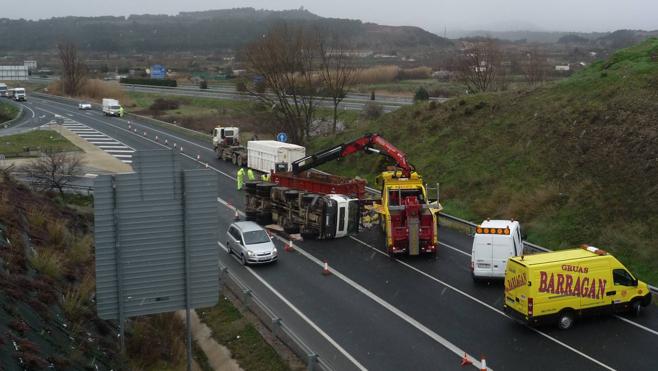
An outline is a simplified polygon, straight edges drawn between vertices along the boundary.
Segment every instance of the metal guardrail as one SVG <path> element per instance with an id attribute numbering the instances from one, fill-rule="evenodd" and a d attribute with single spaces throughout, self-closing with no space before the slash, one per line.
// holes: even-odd
<path id="1" fill-rule="evenodd" d="M 279 317 L 249 289 L 247 285 L 234 275 L 229 272 L 228 268 L 220 263 L 220 283 L 222 287 L 230 290 L 235 297 L 242 303 L 242 305 L 258 318 L 263 324 L 271 332 L 300 358 L 305 362 L 309 371 L 316 370 L 325 371 L 334 370 L 334 368 L 316 353 L 285 324 L 283 320 Z"/>
<path id="2" fill-rule="evenodd" d="M 438 214 L 443 218 L 450 220 L 457 223 L 462 224 L 474 229 L 478 226 L 478 224 L 455 216 L 444 213 Z M 549 252 L 553 250 L 547 248 L 524 240 L 523 243 L 525 248 L 531 251 Z M 658 287 L 649 284 L 649 288 L 654 294 L 658 295 Z M 376 194 L 380 194 L 380 191 L 370 187 L 365 188 L 370 192 Z"/>

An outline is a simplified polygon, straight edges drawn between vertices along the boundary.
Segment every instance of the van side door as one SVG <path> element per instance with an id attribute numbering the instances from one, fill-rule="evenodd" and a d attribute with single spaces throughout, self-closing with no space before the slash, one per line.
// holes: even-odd
<path id="1" fill-rule="evenodd" d="M 607 263 L 595 262 L 591 262 L 593 263 L 582 267 L 587 268 L 587 272 L 580 273 L 580 281 L 579 285 L 580 293 L 580 302 L 582 310 L 590 310 L 594 312 L 605 311 L 605 306 L 609 301 L 606 291 L 608 291 L 611 284 L 610 267 Z"/>
<path id="2" fill-rule="evenodd" d="M 513 236 L 507 235 L 502 235 L 494 234 L 492 240 L 493 244 L 492 253 L 492 271 L 493 275 L 503 277 L 505 273 L 505 267 L 509 258 L 515 256 L 514 245 L 514 240 Z"/>

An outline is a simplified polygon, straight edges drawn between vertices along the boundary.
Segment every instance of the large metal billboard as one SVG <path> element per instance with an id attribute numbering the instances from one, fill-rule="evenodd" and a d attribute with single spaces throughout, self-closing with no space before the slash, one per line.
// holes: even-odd
<path id="1" fill-rule="evenodd" d="M 218 213 L 216 198 L 218 191 L 217 175 L 205 169 L 195 170 L 181 170 L 177 155 L 171 150 L 137 151 L 133 157 L 134 173 L 97 176 L 94 187 L 97 299 L 97 314 L 104 319 L 123 319 L 134 316 L 174 311 L 182 309 L 213 306 L 218 302 L 219 284 L 217 237 Z"/>
<path id="2" fill-rule="evenodd" d="M 28 80 L 29 75 L 27 66 L 0 66 L 0 81 L 21 81 Z"/>

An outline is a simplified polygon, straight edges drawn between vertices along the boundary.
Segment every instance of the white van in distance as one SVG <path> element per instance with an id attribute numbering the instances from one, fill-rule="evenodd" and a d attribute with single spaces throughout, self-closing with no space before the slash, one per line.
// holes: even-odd
<path id="1" fill-rule="evenodd" d="M 505 278 L 505 270 L 508 258 L 523 255 L 523 247 L 521 229 L 519 222 L 511 220 L 485 220 L 476 228 L 476 232 L 474 236 L 471 258 L 471 268 L 473 280 L 493 278 Z"/>

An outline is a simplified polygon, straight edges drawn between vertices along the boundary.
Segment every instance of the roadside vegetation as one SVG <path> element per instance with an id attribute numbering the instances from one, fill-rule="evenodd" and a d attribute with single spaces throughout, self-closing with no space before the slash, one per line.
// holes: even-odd
<path id="1" fill-rule="evenodd" d="M 30 132 L 2 137 L 0 141 L 0 154 L 4 154 L 6 158 L 17 157 L 35 157 L 40 155 L 40 153 L 47 150 L 55 152 L 67 152 L 80 151 L 80 149 L 65 138 L 55 131 L 47 130 L 35 130 Z"/>
<path id="2" fill-rule="evenodd" d="M 565 80 L 546 84 L 535 89 L 481 94 L 458 98 L 444 104 L 427 102 L 403 108 L 368 125 L 333 137 L 317 138 L 312 142 L 310 152 L 347 140 L 366 132 L 379 132 L 404 151 L 428 183 L 440 182 L 442 202 L 447 212 L 477 222 L 487 217 L 514 218 L 521 221 L 531 241 L 555 249 L 572 247 L 582 243 L 590 243 L 610 251 L 627 263 L 643 279 L 658 284 L 658 187 L 658 121 L 658 39 L 652 38 L 641 44 L 620 51 L 607 60 L 596 63 Z M 372 155 L 354 157 L 325 165 L 324 170 L 352 176 L 366 176 L 372 183 L 377 172 L 386 162 Z"/>
<path id="3" fill-rule="evenodd" d="M 19 111 L 19 109 L 13 105 L 2 101 L 0 99 L 0 124 L 2 124 L 10 120 L 14 119 L 17 115 Z"/>
<path id="4" fill-rule="evenodd" d="M 242 369 L 250 371 L 282 371 L 290 369 L 280 356 L 262 337 L 250 320 L 244 317 L 236 307 L 225 297 L 220 297 L 219 303 L 215 307 L 196 310 L 201 319 L 212 331 L 213 338 L 220 344 L 224 345 L 231 351 L 231 355 L 237 362 Z"/>

